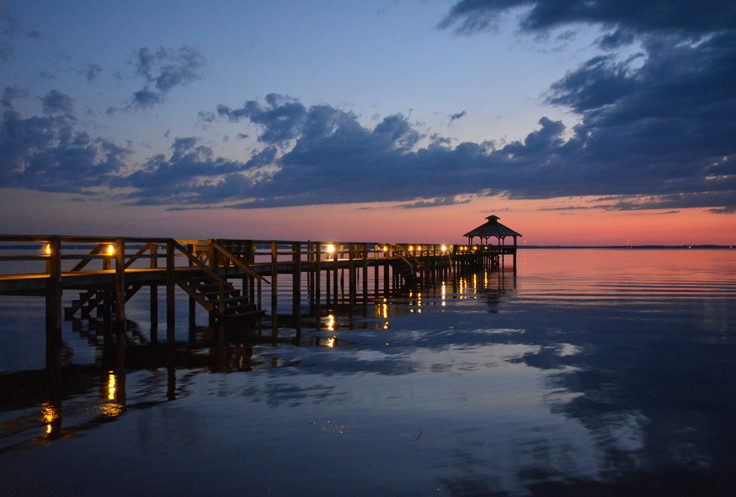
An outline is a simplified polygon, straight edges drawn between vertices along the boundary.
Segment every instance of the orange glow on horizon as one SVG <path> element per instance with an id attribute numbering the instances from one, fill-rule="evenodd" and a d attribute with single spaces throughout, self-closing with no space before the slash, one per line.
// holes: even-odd
<path id="1" fill-rule="evenodd" d="M 10 209 L 6 214 L 7 219 L 24 218 L 24 225 L 39 233 L 66 232 L 84 225 L 81 235 L 104 236 L 161 236 L 164 229 L 166 236 L 189 239 L 223 238 L 256 239 L 332 240 L 366 242 L 381 240 L 397 243 L 436 243 L 461 244 L 467 242 L 462 234 L 484 223 L 487 215 L 494 214 L 500 217 L 500 222 L 525 235 L 517 241 L 519 245 L 640 245 L 644 244 L 683 245 L 707 244 L 736 245 L 736 214 L 714 214 L 703 208 L 671 210 L 608 211 L 596 206 L 604 202 L 593 196 L 526 200 L 506 198 L 502 196 L 474 197 L 467 203 L 429 208 L 407 209 L 399 207 L 400 202 L 381 203 L 302 206 L 265 209 L 214 209 L 170 211 L 164 206 L 129 206 L 115 210 L 113 202 L 99 203 L 112 208 L 90 209 L 88 205 L 65 202 L 63 195 L 38 195 L 24 191 L 17 202 L 39 200 L 31 220 L 26 213 Z"/>

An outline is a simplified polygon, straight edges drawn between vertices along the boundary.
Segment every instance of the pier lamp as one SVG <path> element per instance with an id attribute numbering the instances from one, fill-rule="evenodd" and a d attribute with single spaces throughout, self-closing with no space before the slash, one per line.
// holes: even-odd
<path id="1" fill-rule="evenodd" d="M 447 247 L 448 249 L 447 245 L 443 244 L 442 244 L 440 248 L 441 252 L 443 253 L 447 252 Z"/>
<path id="2" fill-rule="evenodd" d="M 413 251 L 413 246 L 411 245 L 408 246 L 408 251 Z"/>
<path id="3" fill-rule="evenodd" d="M 47 243 L 43 245 L 42 249 L 42 253 L 49 256 L 52 254 L 52 250 L 51 245 L 50 243 Z"/>
<path id="4" fill-rule="evenodd" d="M 418 245 L 416 248 L 417 251 L 421 251 L 421 245 Z"/>
<path id="5" fill-rule="evenodd" d="M 115 248 L 113 244 L 108 244 L 105 249 L 105 254 L 109 256 L 111 256 L 115 254 Z"/>
<path id="6" fill-rule="evenodd" d="M 329 257 L 330 255 L 334 256 L 336 249 L 335 245 L 331 243 L 330 243 L 326 245 L 326 251 Z"/>

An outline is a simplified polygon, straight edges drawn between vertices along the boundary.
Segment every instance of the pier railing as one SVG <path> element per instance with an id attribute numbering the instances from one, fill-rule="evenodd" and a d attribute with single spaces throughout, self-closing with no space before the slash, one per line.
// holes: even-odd
<path id="1" fill-rule="evenodd" d="M 215 239 L 201 240 L 177 240 L 170 238 L 61 236 L 0 235 L 0 280 L 19 279 L 48 278 L 53 275 L 74 276 L 104 272 L 119 273 L 147 270 L 176 270 L 184 268 L 197 268 L 215 279 L 230 273 L 243 273 L 269 285 L 269 280 L 265 277 L 270 271 L 262 269 L 282 262 L 308 264 L 333 263 L 358 263 L 399 259 L 417 268 L 422 267 L 423 261 L 440 257 L 451 259 L 474 255 L 498 255 L 515 254 L 516 247 L 508 246 L 372 242 L 309 241 Z"/>

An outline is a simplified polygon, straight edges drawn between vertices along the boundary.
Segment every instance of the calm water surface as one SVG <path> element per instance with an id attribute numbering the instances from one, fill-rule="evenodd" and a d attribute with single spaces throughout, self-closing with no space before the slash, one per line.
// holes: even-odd
<path id="1" fill-rule="evenodd" d="M 207 348 L 180 349 L 176 367 L 165 367 L 152 351 L 146 294 L 131 300 L 127 316 L 134 322 L 124 374 L 107 366 L 111 355 L 94 332 L 64 324 L 64 394 L 60 407 L 49 402 L 43 371 L 43 301 L 27 297 L 0 297 L 0 476 L 8 495 L 240 495 L 313 496 L 376 495 L 512 495 L 736 495 L 736 486 L 736 262 L 736 250 L 526 250 L 519 255 L 519 274 L 475 274 L 406 295 L 325 317 L 319 328 L 305 328 L 297 346 L 286 329 L 278 345 L 258 344 L 250 353 L 233 341 L 218 362 Z M 183 345 L 190 336 L 183 297 L 178 304 L 177 340 Z M 197 324 L 206 324 L 201 312 Z"/>

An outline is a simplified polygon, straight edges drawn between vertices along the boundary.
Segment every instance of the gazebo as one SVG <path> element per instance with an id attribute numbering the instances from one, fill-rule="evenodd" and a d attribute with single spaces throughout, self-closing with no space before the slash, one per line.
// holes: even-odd
<path id="1" fill-rule="evenodd" d="M 491 215 L 486 218 L 488 222 L 462 235 L 468 238 L 468 244 L 472 245 L 474 237 L 480 238 L 480 245 L 489 245 L 488 240 L 494 237 L 498 240 L 498 246 L 505 246 L 505 237 L 513 237 L 513 247 L 516 248 L 517 244 L 517 237 L 524 236 L 519 233 L 498 222 L 499 216 Z"/>

